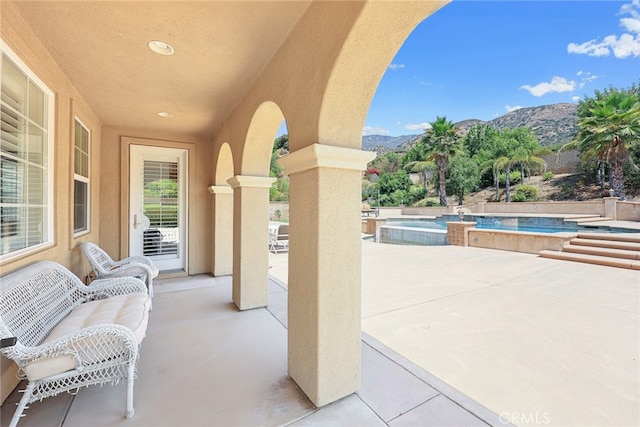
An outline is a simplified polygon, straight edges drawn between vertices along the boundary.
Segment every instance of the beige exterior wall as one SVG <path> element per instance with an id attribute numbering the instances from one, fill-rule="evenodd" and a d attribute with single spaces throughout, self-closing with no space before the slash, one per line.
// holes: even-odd
<path id="1" fill-rule="evenodd" d="M 54 241 L 51 247 L 3 262 L 0 266 L 0 274 L 4 275 L 14 270 L 40 260 L 49 260 L 62 264 L 83 279 L 90 271 L 90 267 L 77 247 L 82 241 L 91 241 L 104 246 L 112 257 L 117 258 L 127 255 L 127 229 L 121 226 L 120 216 L 111 213 L 121 211 L 121 193 L 127 190 L 127 182 L 121 182 L 121 172 L 123 161 L 121 154 L 121 137 L 128 136 L 157 142 L 163 146 L 187 145 L 189 149 L 190 166 L 189 219 L 190 229 L 189 274 L 207 273 L 211 271 L 211 241 L 200 236 L 211 236 L 212 200 L 207 188 L 211 183 L 212 157 L 211 144 L 204 139 L 178 135 L 103 126 L 92 110 L 38 40 L 11 3 L 3 2 L 0 27 L 2 41 L 55 93 L 55 115 L 53 155 L 54 182 L 50 184 L 54 187 Z M 89 129 L 91 137 L 90 202 L 90 232 L 75 238 L 73 231 L 73 183 L 74 121 L 76 117 Z M 0 373 L 1 377 L 0 402 L 4 400 L 17 384 L 15 376 L 16 366 L 1 356 Z"/>
<path id="2" fill-rule="evenodd" d="M 101 220 L 101 234 L 99 243 L 115 260 L 128 256 L 128 223 L 129 155 L 128 148 L 130 144 L 155 146 L 167 148 L 182 148 L 188 150 L 189 166 L 189 247 L 188 274 L 211 273 L 211 241 L 201 236 L 211 236 L 212 208 L 212 199 L 208 189 L 211 184 L 211 145 L 204 139 L 182 135 L 178 135 L 105 126 L 102 131 L 102 148 L 100 158 L 102 165 L 102 179 L 101 194 L 104 211 L 117 214 L 102 215 Z"/>
<path id="3" fill-rule="evenodd" d="M 68 267 L 76 274 L 83 278 L 89 271 L 89 266 L 80 256 L 79 251 L 73 249 L 82 241 L 97 241 L 100 234 L 99 210 L 100 202 L 100 177 L 101 123 L 64 74 L 60 67 L 54 62 L 10 3 L 3 3 L 0 26 L 2 39 L 55 94 L 55 114 L 53 155 L 54 182 L 50 184 L 54 187 L 54 242 L 52 247 L 4 262 L 0 265 L 1 273 L 4 274 L 38 260 L 50 260 L 58 262 Z M 74 239 L 72 210 L 73 204 L 73 180 L 74 124 L 75 117 L 79 118 L 91 133 L 91 175 L 90 188 L 91 194 L 90 233 Z"/>
<path id="4" fill-rule="evenodd" d="M 14 270 L 40 260 L 51 260 L 64 265 L 83 279 L 90 271 L 88 264 L 83 258 L 76 246 L 83 241 L 98 241 L 100 234 L 100 179 L 101 123 L 64 74 L 60 67 L 54 62 L 10 3 L 3 2 L 0 26 L 1 39 L 55 94 L 55 113 L 53 154 L 54 182 L 49 184 L 54 188 L 53 210 L 54 218 L 54 241 L 51 247 L 0 263 L 0 274 L 4 275 Z M 90 196 L 90 232 L 76 238 L 73 231 L 73 181 L 74 123 L 77 116 L 89 130 L 91 135 Z M 1 373 L 0 402 L 4 400 L 17 384 L 15 364 L 0 356 Z"/>

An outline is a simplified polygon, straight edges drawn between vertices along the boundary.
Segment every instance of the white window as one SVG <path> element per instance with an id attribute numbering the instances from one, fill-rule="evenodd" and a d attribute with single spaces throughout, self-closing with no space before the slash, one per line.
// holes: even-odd
<path id="1" fill-rule="evenodd" d="M 74 229 L 74 234 L 77 235 L 89 231 L 89 214 L 90 176 L 89 172 L 90 160 L 90 132 L 77 118 L 75 124 L 74 173 L 74 205 L 73 209 Z"/>
<path id="2" fill-rule="evenodd" d="M 0 260 L 1 261 L 53 244 L 53 197 L 52 190 L 53 168 L 52 160 L 54 95 L 2 41 L 0 41 L 1 54 L 0 141 Z"/>

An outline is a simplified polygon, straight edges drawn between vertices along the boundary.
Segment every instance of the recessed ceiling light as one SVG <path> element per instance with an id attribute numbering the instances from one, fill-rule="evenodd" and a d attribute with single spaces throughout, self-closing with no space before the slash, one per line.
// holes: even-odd
<path id="1" fill-rule="evenodd" d="M 162 117 L 166 118 L 170 118 L 173 117 L 173 114 L 169 112 L 158 112 L 157 114 Z"/>
<path id="2" fill-rule="evenodd" d="M 152 40 L 147 44 L 148 46 L 152 51 L 161 55 L 166 55 L 164 56 L 172 55 L 174 52 L 174 48 L 168 44 L 164 42 L 156 40 Z"/>

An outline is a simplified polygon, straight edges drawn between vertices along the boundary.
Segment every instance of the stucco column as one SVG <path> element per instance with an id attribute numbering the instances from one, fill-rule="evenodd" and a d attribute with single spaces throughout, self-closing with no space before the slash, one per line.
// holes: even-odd
<path id="1" fill-rule="evenodd" d="M 234 213 L 233 228 L 233 289 L 232 293 L 233 301 L 240 310 L 244 310 L 266 306 L 268 302 L 268 251 L 269 189 L 275 178 L 255 176 L 242 176 L 238 175 L 227 180 L 233 189 L 233 209 Z"/>
<path id="2" fill-rule="evenodd" d="M 229 275 L 233 273 L 233 191 L 232 186 L 221 186 L 210 186 L 209 190 L 213 196 L 213 247 L 212 272 L 214 276 Z"/>
<path id="3" fill-rule="evenodd" d="M 361 318 L 361 188 L 362 172 L 375 153 L 326 145 L 314 144 L 278 160 L 290 177 L 290 204 L 288 302 L 288 373 L 316 406 L 323 406 L 358 390 L 360 386 L 361 355 L 360 350 Z"/>

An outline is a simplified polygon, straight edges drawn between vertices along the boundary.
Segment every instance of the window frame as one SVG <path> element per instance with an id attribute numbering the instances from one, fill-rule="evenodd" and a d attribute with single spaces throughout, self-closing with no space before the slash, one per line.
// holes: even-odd
<path id="1" fill-rule="evenodd" d="M 55 132 L 55 93 L 7 44 L 4 40 L 0 38 L 0 55 L 4 55 L 11 60 L 23 75 L 41 91 L 46 98 L 41 105 L 47 109 L 44 119 L 46 124 L 42 127 L 47 134 L 43 142 L 43 156 L 47 159 L 42 164 L 43 172 L 42 176 L 43 182 L 42 200 L 40 201 L 44 208 L 42 226 L 46 227 L 42 234 L 42 242 L 9 252 L 0 255 L 0 264 L 35 253 L 55 245 L 54 208 L 55 204 L 54 183 L 55 154 L 54 150 Z M 16 203 L 17 207 L 33 204 L 24 202 L 20 204 Z M 25 115 L 27 127 L 29 122 L 28 115 Z M 28 94 L 25 98 L 30 102 Z"/>
<path id="2" fill-rule="evenodd" d="M 72 160 L 73 176 L 73 196 L 71 201 L 72 205 L 72 219 L 71 224 L 74 238 L 82 236 L 91 232 L 91 146 L 91 141 L 92 133 L 88 126 L 76 115 L 74 119 L 73 144 L 73 156 Z M 76 124 L 79 124 L 87 134 L 87 149 L 86 156 L 87 162 L 86 167 L 87 173 L 86 177 L 75 172 L 77 145 L 77 139 Z M 81 229 L 76 229 L 75 218 L 76 200 L 75 185 L 77 181 L 86 184 L 86 201 L 84 209 L 85 223 L 85 228 Z"/>

